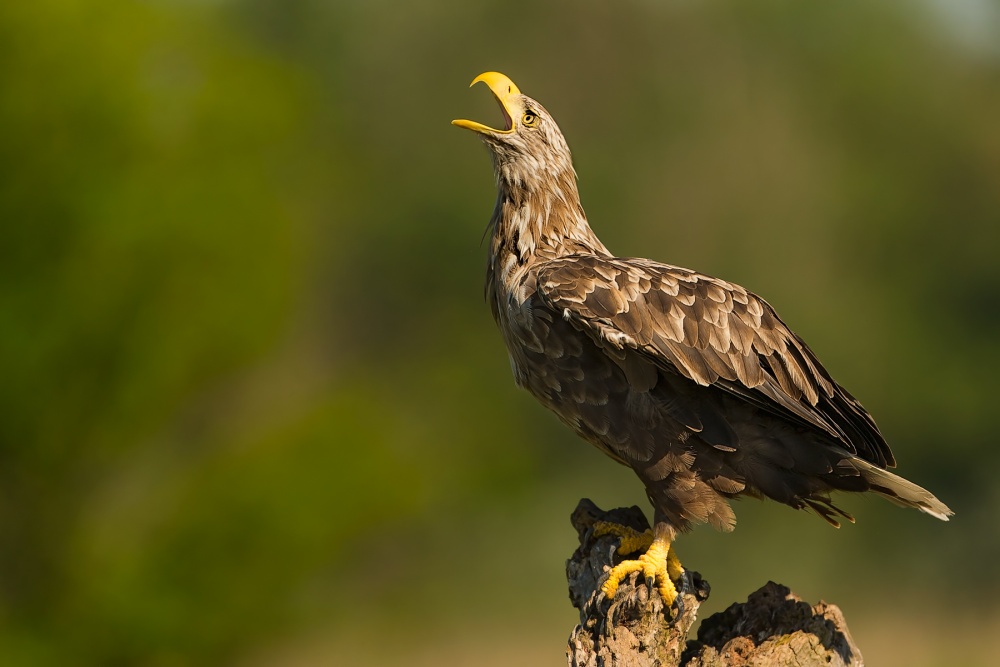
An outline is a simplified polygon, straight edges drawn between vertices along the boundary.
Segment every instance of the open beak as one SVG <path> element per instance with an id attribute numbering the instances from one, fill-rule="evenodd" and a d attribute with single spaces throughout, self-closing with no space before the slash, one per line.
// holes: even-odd
<path id="1" fill-rule="evenodd" d="M 481 133 L 504 134 L 514 133 L 514 118 L 519 117 L 523 103 L 519 89 L 507 76 L 497 72 L 487 72 L 480 75 L 473 80 L 470 87 L 479 82 L 486 83 L 498 101 L 504 117 L 504 129 L 495 129 L 474 121 L 460 119 L 452 121 L 452 124 L 461 127 Z"/>

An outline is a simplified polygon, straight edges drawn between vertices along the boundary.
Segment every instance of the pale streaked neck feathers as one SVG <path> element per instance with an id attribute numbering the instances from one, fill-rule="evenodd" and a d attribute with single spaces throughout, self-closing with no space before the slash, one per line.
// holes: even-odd
<path id="1" fill-rule="evenodd" d="M 607 250 L 591 229 L 580 201 L 570 150 L 555 121 L 536 101 L 528 99 L 530 106 L 539 114 L 541 122 L 535 129 L 522 128 L 517 133 L 483 137 L 492 153 L 498 192 L 497 202 L 491 220 L 491 271 L 506 276 L 537 261 L 578 253 L 608 254 Z"/>

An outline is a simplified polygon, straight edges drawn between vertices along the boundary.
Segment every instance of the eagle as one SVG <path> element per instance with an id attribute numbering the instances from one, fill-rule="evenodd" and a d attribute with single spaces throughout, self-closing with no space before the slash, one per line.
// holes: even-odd
<path id="1" fill-rule="evenodd" d="M 946 521 L 954 512 L 927 490 L 887 470 L 896 462 L 875 421 L 860 403 L 832 378 L 805 342 L 788 327 L 767 302 L 742 286 L 684 268 L 641 258 L 614 256 L 592 231 L 581 203 L 570 148 L 552 116 L 503 74 L 488 71 L 472 81 L 486 83 L 498 102 L 505 122 L 499 130 L 467 119 L 452 123 L 477 133 L 491 153 L 498 193 L 487 232 L 490 236 L 485 295 L 505 343 L 516 384 L 528 391 L 579 436 L 636 473 L 643 484 L 654 513 L 652 530 L 641 534 L 622 526 L 598 525 L 597 531 L 622 536 L 620 553 L 643 552 L 612 567 L 600 590 L 610 599 L 626 576 L 639 571 L 656 586 L 668 609 L 674 603 L 683 569 L 673 547 L 676 536 L 702 522 L 728 532 L 736 525 L 730 500 L 742 495 L 774 500 L 797 509 L 811 510 L 834 526 L 855 519 L 832 503 L 831 491 L 870 492 Z"/>

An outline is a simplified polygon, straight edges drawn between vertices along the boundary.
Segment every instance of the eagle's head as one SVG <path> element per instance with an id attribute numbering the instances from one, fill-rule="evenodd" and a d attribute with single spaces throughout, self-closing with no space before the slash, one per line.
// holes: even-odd
<path id="1" fill-rule="evenodd" d="M 574 176 L 571 153 L 562 133 L 552 116 L 535 100 L 521 93 L 517 86 L 506 76 L 497 72 L 486 72 L 475 78 L 471 85 L 482 82 L 488 85 L 498 102 L 504 117 L 503 129 L 497 129 L 469 120 L 453 120 L 452 124 L 477 132 L 491 150 L 498 177 L 511 183 L 530 188 L 541 179 L 549 180 L 567 173 Z"/>

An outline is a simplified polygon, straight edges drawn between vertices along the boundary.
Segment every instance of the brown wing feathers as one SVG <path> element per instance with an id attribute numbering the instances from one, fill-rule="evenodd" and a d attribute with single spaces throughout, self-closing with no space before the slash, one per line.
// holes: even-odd
<path id="1" fill-rule="evenodd" d="M 881 467 L 894 464 L 890 451 L 870 416 L 854 398 L 832 380 L 806 345 L 782 322 L 766 302 L 741 287 L 694 272 L 641 259 L 621 259 L 591 255 L 572 255 L 544 263 L 538 270 L 538 292 L 542 300 L 601 345 L 633 348 L 663 367 L 703 386 L 722 389 L 785 419 L 822 432 L 849 451 Z M 705 416 L 674 415 L 702 432 Z M 701 434 L 706 441 L 724 446 L 729 433 L 718 433 L 715 438 L 711 432 Z"/>

